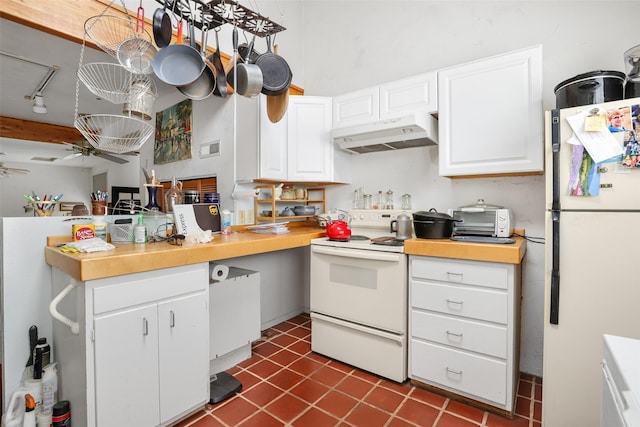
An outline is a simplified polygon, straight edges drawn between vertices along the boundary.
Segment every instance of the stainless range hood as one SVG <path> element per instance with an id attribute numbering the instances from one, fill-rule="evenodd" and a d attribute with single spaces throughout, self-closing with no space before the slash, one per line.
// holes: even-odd
<path id="1" fill-rule="evenodd" d="M 381 120 L 371 123 L 335 129 L 331 131 L 332 140 L 339 145 L 341 149 L 357 154 L 395 150 L 423 146 L 436 145 L 438 141 L 438 124 L 436 119 L 427 113 L 415 113 L 398 118 Z"/>

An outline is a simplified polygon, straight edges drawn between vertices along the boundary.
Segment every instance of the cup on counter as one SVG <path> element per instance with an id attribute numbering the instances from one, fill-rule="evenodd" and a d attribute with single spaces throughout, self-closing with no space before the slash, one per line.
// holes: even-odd
<path id="1" fill-rule="evenodd" d="M 107 212 L 106 205 L 107 201 L 92 201 L 92 215 L 99 215 L 101 216 L 106 215 L 106 210 Z"/>

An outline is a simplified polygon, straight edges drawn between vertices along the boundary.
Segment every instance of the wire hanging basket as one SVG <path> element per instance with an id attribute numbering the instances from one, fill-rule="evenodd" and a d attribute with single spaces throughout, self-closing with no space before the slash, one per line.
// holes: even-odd
<path id="1" fill-rule="evenodd" d="M 119 154 L 138 150 L 154 132 L 153 126 L 145 121 L 132 117 L 109 114 L 90 114 L 77 117 L 74 122 L 74 126 L 79 130 L 92 146 L 103 151 Z"/>
<path id="2" fill-rule="evenodd" d="M 98 46 L 107 53 L 117 59 L 117 52 L 120 45 L 127 39 L 138 38 L 151 42 L 151 35 L 145 30 L 136 33 L 132 20 L 128 17 L 123 17 L 101 14 L 87 19 L 84 26 L 86 35 Z"/>
<path id="3" fill-rule="evenodd" d="M 143 74 L 147 75 L 153 73 L 151 62 L 157 52 L 157 50 L 150 41 L 145 38 L 139 36 L 124 40 L 118 47 L 116 55 L 118 62 L 126 69 L 132 73 L 139 74 Z"/>
<path id="4" fill-rule="evenodd" d="M 127 102 L 129 95 L 129 89 L 133 80 L 132 74 L 121 65 L 113 63 L 88 63 L 81 66 L 78 71 L 77 76 L 92 93 L 114 104 L 121 104 Z"/>

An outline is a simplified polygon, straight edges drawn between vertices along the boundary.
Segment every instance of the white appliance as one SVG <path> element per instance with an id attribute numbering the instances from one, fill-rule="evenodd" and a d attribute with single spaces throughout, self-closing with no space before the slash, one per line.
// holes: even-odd
<path id="1" fill-rule="evenodd" d="M 372 152 L 394 150 L 422 146 L 436 145 L 438 141 L 438 121 L 428 113 L 418 112 L 396 118 L 379 120 L 375 122 L 335 129 L 331 130 L 331 138 L 344 150 L 357 154 Z"/>
<path id="2" fill-rule="evenodd" d="M 610 335 L 604 335 L 603 340 L 602 383 L 602 404 L 601 427 L 629 427 L 640 426 L 640 340 Z"/>
<path id="3" fill-rule="evenodd" d="M 312 329 L 311 350 L 395 381 L 403 382 L 407 377 L 407 260 L 402 241 L 388 240 L 379 245 L 373 242 L 379 238 L 393 238 L 389 224 L 404 211 L 398 210 L 349 210 L 352 236 L 348 242 L 332 241 L 325 237 L 311 240 L 310 304 Z"/>
<path id="4" fill-rule="evenodd" d="M 580 159 L 572 163 L 573 146 L 568 141 L 573 133 L 566 119 L 580 112 L 591 111 L 593 105 L 546 112 L 546 234 L 545 301 L 543 371 L 543 423 L 545 427 L 598 426 L 600 421 L 602 341 L 603 333 L 640 339 L 640 280 L 637 273 L 638 233 L 637 224 L 640 224 L 640 168 L 628 169 L 617 163 L 603 163 L 593 169 L 593 174 L 580 174 L 572 165 L 580 165 Z M 590 187 L 600 195 L 586 196 L 570 195 L 569 189 L 580 176 L 591 176 L 601 184 Z M 640 97 L 600 105 L 603 110 L 640 105 Z M 624 136 L 621 132 L 613 134 L 621 145 Z"/>

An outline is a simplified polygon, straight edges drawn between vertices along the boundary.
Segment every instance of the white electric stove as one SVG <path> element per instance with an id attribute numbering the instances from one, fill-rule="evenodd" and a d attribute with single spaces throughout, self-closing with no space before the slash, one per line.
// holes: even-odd
<path id="1" fill-rule="evenodd" d="M 407 378 L 407 257 L 404 253 L 403 242 L 393 242 L 394 233 L 390 231 L 391 222 L 401 214 L 403 210 L 350 210 L 349 214 L 352 237 L 347 241 L 333 241 L 327 238 L 312 239 L 311 244 L 311 291 L 310 300 L 312 331 L 311 346 L 314 351 L 395 381 L 402 382 Z M 388 238 L 388 244 L 375 244 L 382 238 Z"/>

